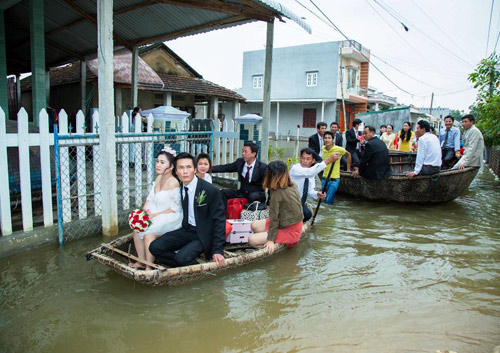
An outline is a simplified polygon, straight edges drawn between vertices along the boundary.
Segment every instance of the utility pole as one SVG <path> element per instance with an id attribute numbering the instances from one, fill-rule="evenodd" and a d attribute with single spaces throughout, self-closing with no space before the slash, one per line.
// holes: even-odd
<path id="1" fill-rule="evenodd" d="M 434 94 L 432 91 L 431 99 L 430 110 L 429 115 L 432 115 L 433 103 Z"/>

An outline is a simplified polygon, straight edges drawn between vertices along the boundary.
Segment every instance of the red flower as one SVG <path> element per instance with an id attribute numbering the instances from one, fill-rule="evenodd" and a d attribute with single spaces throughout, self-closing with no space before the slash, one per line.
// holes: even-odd
<path id="1" fill-rule="evenodd" d="M 300 128 L 300 125 L 298 123 L 297 128 Z"/>

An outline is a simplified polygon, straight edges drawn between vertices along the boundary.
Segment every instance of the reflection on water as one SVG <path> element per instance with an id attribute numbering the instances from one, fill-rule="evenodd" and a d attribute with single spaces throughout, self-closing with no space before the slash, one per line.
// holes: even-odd
<path id="1" fill-rule="evenodd" d="M 84 253 L 97 246 L 102 240 L 95 238 L 72 242 L 60 248 L 55 244 L 0 260 L 0 352 L 7 352 L 200 352 L 291 352 L 433 352 L 438 349 L 450 349 L 460 352 L 492 352 L 494 346 L 500 344 L 500 245 L 498 230 L 500 226 L 500 185 L 485 171 L 476 179 L 467 193 L 455 201 L 431 207 L 382 204 L 350 200 L 339 196 L 334 207 L 327 206 L 321 210 L 315 226 L 304 243 L 276 258 L 201 281 L 170 288 L 145 287 L 123 278 L 94 261 L 85 262 Z"/>

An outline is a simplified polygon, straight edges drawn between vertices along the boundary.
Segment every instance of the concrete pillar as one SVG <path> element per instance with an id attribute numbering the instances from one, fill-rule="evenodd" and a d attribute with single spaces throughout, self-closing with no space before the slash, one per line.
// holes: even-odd
<path id="1" fill-rule="evenodd" d="M 137 106 L 138 106 L 138 47 L 134 47 L 132 53 L 132 59 L 131 86 L 131 97 L 132 109 Z"/>
<path id="2" fill-rule="evenodd" d="M 172 93 L 170 92 L 165 92 L 164 95 L 164 105 L 167 106 L 172 106 Z"/>
<path id="3" fill-rule="evenodd" d="M 99 132 L 101 160 L 101 169 L 102 219 L 103 235 L 108 236 L 114 236 L 118 234 L 117 206 L 117 189 L 116 166 L 114 101 L 113 78 L 113 0 L 98 0 L 97 6 L 98 34 L 98 81 L 99 111 L 100 127 Z"/>
<path id="4" fill-rule="evenodd" d="M 218 98 L 216 97 L 212 97 L 210 103 L 210 109 L 211 107 L 210 114 L 210 118 L 214 120 L 218 118 Z"/>
<path id="5" fill-rule="evenodd" d="M 325 103 L 326 102 L 322 101 L 321 112 L 321 121 L 324 122 L 324 117 Z"/>
<path id="6" fill-rule="evenodd" d="M 0 106 L 3 110 L 7 119 L 9 119 L 8 98 L 8 93 L 7 70 L 6 45 L 5 38 L 5 29 L 4 14 L 4 10 L 0 10 Z"/>
<path id="7" fill-rule="evenodd" d="M 277 107 L 276 124 L 276 141 L 278 141 L 279 137 L 279 125 L 280 109 L 280 104 L 281 103 L 277 102 Z"/>
<path id="8" fill-rule="evenodd" d="M 122 98 L 122 90 L 121 88 L 117 88 L 114 92 L 115 94 L 115 115 L 121 117 L 122 113 L 123 113 L 122 104 L 123 99 Z"/>
<path id="9" fill-rule="evenodd" d="M 44 13 L 44 0 L 30 0 L 30 36 L 31 58 L 32 81 L 33 123 L 38 127 L 39 114 L 41 109 L 46 107 L 46 93 L 45 70 L 45 66 Z"/>
<path id="10" fill-rule="evenodd" d="M 46 71 L 45 82 L 46 102 L 46 106 L 50 106 L 50 70 L 48 70 Z"/>
<path id="11" fill-rule="evenodd" d="M 81 99 L 80 108 L 85 115 L 86 113 L 86 69 L 87 65 L 85 60 L 84 60 L 80 62 L 80 89 Z"/>
<path id="12" fill-rule="evenodd" d="M 268 163 L 269 130 L 270 126 L 271 97 L 271 88 L 272 66 L 273 43 L 274 29 L 274 19 L 267 23 L 266 43 L 265 60 L 264 81 L 263 108 L 262 131 L 261 156 L 261 161 Z"/>
<path id="13" fill-rule="evenodd" d="M 22 106 L 22 99 L 21 80 L 21 75 L 17 75 L 16 80 L 16 84 L 17 102 L 17 111 L 19 111 Z"/>

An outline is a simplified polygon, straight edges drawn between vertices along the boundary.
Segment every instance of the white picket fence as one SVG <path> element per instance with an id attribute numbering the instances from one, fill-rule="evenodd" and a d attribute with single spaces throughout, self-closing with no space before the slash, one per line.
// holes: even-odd
<path id="1" fill-rule="evenodd" d="M 28 133 L 28 114 L 23 108 L 18 112 L 17 133 L 7 133 L 5 115 L 0 107 L 0 216 L 2 235 L 4 236 L 12 234 L 11 196 L 9 186 L 9 176 L 7 147 L 16 147 L 18 151 L 21 198 L 22 228 L 25 232 L 33 230 L 32 183 L 30 174 L 31 170 L 29 147 L 40 147 L 41 188 L 43 211 L 43 227 L 50 227 L 54 225 L 54 205 L 52 201 L 54 194 L 52 177 L 53 173 L 50 155 L 50 146 L 54 146 L 54 135 L 48 131 L 48 113 L 44 109 L 39 114 L 40 129 L 39 133 Z M 76 153 L 77 213 L 72 211 L 70 190 L 72 181 L 68 178 L 61 178 L 62 218 L 64 224 L 85 219 L 92 215 L 101 215 L 100 188 L 100 170 L 98 137 L 88 137 L 85 141 L 92 144 L 93 156 L 92 168 L 94 185 L 91 193 L 95 199 L 93 211 L 87 208 L 87 196 L 90 192 L 86 188 L 87 171 L 85 167 L 80 168 L 77 166 L 85 166 L 85 147 L 78 144 Z M 213 146 L 213 165 L 224 164 L 234 161 L 239 155 L 242 143 L 235 132 L 228 132 L 228 121 L 223 121 L 223 131 L 219 131 L 221 123 L 217 120 L 214 125 Z M 129 184 L 129 163 L 122 163 L 122 184 L 120 188 L 122 203 L 118 208 L 125 209 L 142 205 L 144 201 L 141 189 Z M 138 185 L 143 183 L 144 172 L 147 184 L 152 184 L 153 166 L 150 154 L 134 153 L 134 184 Z M 120 145 L 117 158 L 130 155 L 128 150 L 145 148 L 146 143 L 142 143 L 141 138 L 136 136 L 133 144 L 126 143 L 128 137 L 122 137 L 130 131 L 128 116 L 124 113 L 122 117 L 117 118 L 121 127 L 121 137 L 117 137 L 117 141 Z M 84 115 L 80 110 L 76 118 L 76 126 L 70 132 L 67 113 L 61 109 L 58 119 L 59 136 L 64 137 L 73 134 L 81 137 L 84 133 Z M 60 140 L 60 175 L 70 175 L 70 158 L 68 150 L 71 143 L 64 138 Z M 99 113 L 94 111 L 90 133 L 97 133 L 96 128 L 99 124 Z M 135 134 L 141 134 L 141 124 L 140 117 L 135 117 Z M 153 118 L 149 115 L 147 132 L 151 134 Z M 200 152 L 199 146 L 191 144 L 190 153 Z M 229 179 L 237 179 L 235 174 L 217 175 Z M 131 189 L 134 193 L 134 205 L 130 205 L 129 197 Z M 145 159 L 146 170 L 142 170 L 143 158 Z M 148 140 L 145 135 L 144 142 Z"/>

